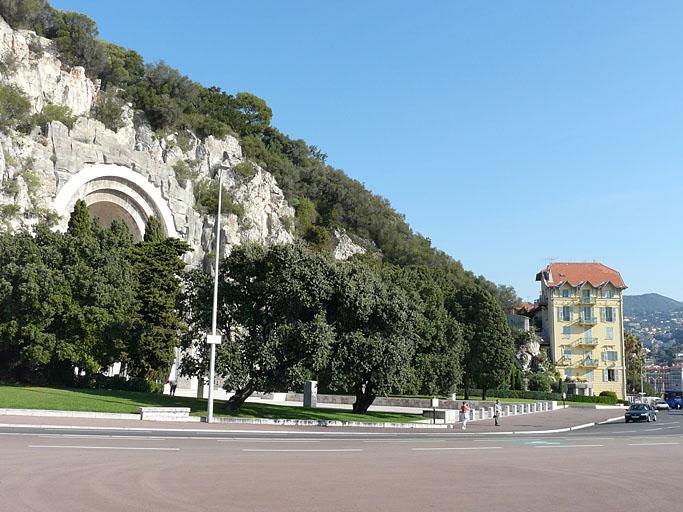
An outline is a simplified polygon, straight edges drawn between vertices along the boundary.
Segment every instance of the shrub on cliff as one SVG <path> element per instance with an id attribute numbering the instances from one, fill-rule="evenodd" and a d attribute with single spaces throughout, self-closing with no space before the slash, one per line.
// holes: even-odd
<path id="1" fill-rule="evenodd" d="M 124 125 L 122 118 L 123 110 L 121 100 L 111 91 L 107 91 L 99 95 L 93 107 L 92 112 L 94 118 L 101 122 L 109 129 L 113 131 L 116 131 Z"/>
<path id="2" fill-rule="evenodd" d="M 195 209 L 199 212 L 205 215 L 215 215 L 218 207 L 218 191 L 219 189 L 218 182 L 214 180 L 202 180 L 195 184 L 194 189 L 195 205 Z M 244 214 L 244 210 L 243 206 L 233 200 L 232 196 L 223 188 L 221 196 L 221 214 L 234 214 L 241 218 Z"/>
<path id="3" fill-rule="evenodd" d="M 4 132 L 26 122 L 29 116 L 31 105 L 29 101 L 20 89 L 14 86 L 0 84 L 0 131 Z"/>

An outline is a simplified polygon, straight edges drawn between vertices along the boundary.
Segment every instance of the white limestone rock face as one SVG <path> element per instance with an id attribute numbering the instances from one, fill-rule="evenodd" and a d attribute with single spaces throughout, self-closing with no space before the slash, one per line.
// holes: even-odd
<path id="1" fill-rule="evenodd" d="M 15 85 L 24 91 L 31 101 L 34 113 L 40 111 L 46 103 L 67 105 L 75 115 L 82 115 L 90 112 L 98 87 L 86 77 L 82 66 L 63 70 L 61 61 L 57 58 L 53 43 L 48 39 L 37 36 L 34 32 L 23 30 L 14 31 L 0 16 L 0 60 L 8 70 L 0 79 L 7 84 Z"/>
<path id="2" fill-rule="evenodd" d="M 59 122 L 50 123 L 44 134 L 38 127 L 27 135 L 16 132 L 0 134 L 0 229 L 13 229 L 38 222 L 53 206 L 57 194 L 75 175 L 95 164 L 117 164 L 138 173 L 158 189 L 171 212 L 174 231 L 195 249 L 188 257 L 190 264 L 210 266 L 210 255 L 213 251 L 215 215 L 202 215 L 195 207 L 194 183 L 215 179 L 217 170 L 222 168 L 226 192 L 244 209 L 244 216 L 224 215 L 222 221 L 222 252 L 228 254 L 232 247 L 244 241 L 272 244 L 293 242 L 287 219 L 294 215 L 274 177 L 256 166 L 253 176 L 245 177 L 231 170 L 234 166 L 244 161 L 239 141 L 230 135 L 221 140 L 211 136 L 202 141 L 189 132 L 158 139 L 142 113 L 133 111 L 130 105 L 123 108 L 124 126 L 114 133 L 89 115 L 98 92 L 98 85 L 87 78 L 81 68 L 67 69 L 58 59 L 50 41 L 27 31 L 14 31 L 0 17 L 0 60 L 10 64 L 11 71 L 0 76 L 1 82 L 18 86 L 30 98 L 33 110 L 38 111 L 47 103 L 67 105 L 78 118 L 71 130 Z M 191 164 L 197 176 L 187 183 L 179 184 L 174 167 L 181 161 Z M 62 218 L 57 225 L 65 229 L 68 219 Z"/>
<path id="3" fill-rule="evenodd" d="M 519 368 L 525 372 L 542 370 L 545 359 L 545 354 L 541 349 L 541 338 L 533 332 L 527 332 L 524 342 L 517 347 L 516 354 L 516 363 Z"/>
<path id="4" fill-rule="evenodd" d="M 335 229 L 333 233 L 333 249 L 332 254 L 335 259 L 340 260 L 346 260 L 356 254 L 365 254 L 366 249 L 355 243 L 353 241 L 344 230 Z"/>

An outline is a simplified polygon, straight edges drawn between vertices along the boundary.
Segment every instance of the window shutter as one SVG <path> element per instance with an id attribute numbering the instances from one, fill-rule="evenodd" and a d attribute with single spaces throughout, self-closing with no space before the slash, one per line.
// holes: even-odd
<path id="1" fill-rule="evenodd" d="M 606 382 L 608 381 L 608 371 L 607 369 L 603 369 L 603 381 Z"/>
<path id="2" fill-rule="evenodd" d="M 601 322 L 604 322 L 606 317 L 605 308 L 601 307 L 600 310 L 600 318 Z"/>
<path id="3" fill-rule="evenodd" d="M 616 382 L 620 381 L 619 380 L 619 371 L 615 369 L 614 372 L 615 383 Z"/>
<path id="4" fill-rule="evenodd" d="M 559 307 L 557 309 L 557 320 L 560 321 L 562 320 L 562 309 L 563 308 Z"/>
<path id="5" fill-rule="evenodd" d="M 569 314 L 569 320 L 572 321 L 573 321 L 573 309 L 574 308 L 570 309 Z"/>

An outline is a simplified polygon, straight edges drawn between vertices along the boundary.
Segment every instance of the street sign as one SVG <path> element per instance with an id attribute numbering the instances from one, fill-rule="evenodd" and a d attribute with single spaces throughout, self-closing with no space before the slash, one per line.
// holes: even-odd
<path id="1" fill-rule="evenodd" d="M 207 335 L 207 344 L 212 344 L 216 345 L 221 344 L 222 339 L 221 335 Z"/>

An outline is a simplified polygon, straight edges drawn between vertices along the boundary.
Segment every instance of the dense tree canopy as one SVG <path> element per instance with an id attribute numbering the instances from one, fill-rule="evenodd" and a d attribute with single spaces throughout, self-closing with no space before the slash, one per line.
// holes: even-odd
<path id="1" fill-rule="evenodd" d="M 66 233 L 55 233 L 46 225 L 38 225 L 34 232 L 0 233 L 0 378 L 28 382 L 73 384 L 76 368 L 87 376 L 96 374 L 116 361 L 122 362 L 130 375 L 158 379 L 168 372 L 180 325 L 175 308 L 184 263 L 180 257 L 189 249 L 184 242 L 174 239 L 147 241 L 135 244 L 125 225 L 115 221 L 110 228 L 103 228 L 91 219 L 84 203 L 80 200 L 75 206 Z"/>

